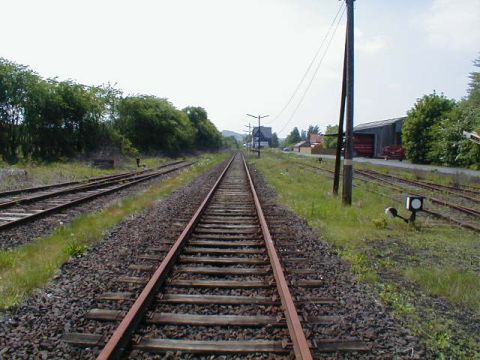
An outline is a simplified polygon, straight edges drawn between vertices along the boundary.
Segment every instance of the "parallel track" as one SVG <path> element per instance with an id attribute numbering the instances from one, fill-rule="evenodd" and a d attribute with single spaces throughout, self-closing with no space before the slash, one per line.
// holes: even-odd
<path id="1" fill-rule="evenodd" d="M 177 240 L 170 246 L 150 249 L 151 253 L 142 257 L 144 262 L 130 267 L 144 276 L 128 276 L 120 280 L 134 284 L 147 284 L 139 293 L 126 292 L 101 294 L 99 299 L 105 301 L 105 305 L 115 303 L 114 309 L 103 308 L 90 310 L 85 317 L 95 320 L 121 320 L 99 355 L 98 359 L 120 358 L 125 349 L 149 353 L 180 352 L 184 354 L 225 354 L 267 356 L 287 355 L 293 351 L 297 359 L 311 359 L 310 345 L 307 341 L 264 216 L 243 156 L 238 154 L 233 157 Z M 65 336 L 65 341 L 78 346 L 98 346 L 105 342 L 105 335 L 78 333 L 70 333 Z M 172 337 L 160 336 L 166 326 L 168 334 L 184 334 Z M 133 303 L 132 307 L 119 309 L 119 304 Z M 161 259 L 159 267 L 153 265 Z"/>
<path id="2" fill-rule="evenodd" d="M 368 183 L 372 181 L 380 185 L 401 193 L 405 193 L 407 192 L 411 195 L 423 196 L 427 200 L 434 204 L 446 207 L 476 220 L 480 218 L 480 211 L 460 205 L 431 196 L 415 193 L 408 189 L 397 186 L 392 184 L 391 180 L 382 177 L 365 171 L 356 169 L 354 174 L 358 174 L 357 179 Z M 451 216 L 429 209 L 424 208 L 424 212 L 446 221 L 454 223 L 459 226 L 478 232 L 480 232 L 480 227 L 473 221 L 462 219 L 457 219 Z M 306 164 L 299 164 L 299 166 L 322 171 L 331 174 L 335 173 L 331 170 Z"/>
<path id="3" fill-rule="evenodd" d="M 192 164 L 184 161 L 176 161 L 171 163 L 163 165 L 156 170 L 136 172 L 97 178 L 93 181 L 85 183 L 74 183 L 74 186 L 64 186 L 72 183 L 55 184 L 51 186 L 23 189 L 27 191 L 18 190 L 7 192 L 9 195 L 34 192 L 33 195 L 10 198 L 6 200 L 0 201 L 0 230 L 14 227 L 44 216 L 56 213 L 66 208 L 91 200 L 100 196 L 106 195 L 165 174 L 181 169 Z M 43 191 L 46 189 L 50 191 Z"/>

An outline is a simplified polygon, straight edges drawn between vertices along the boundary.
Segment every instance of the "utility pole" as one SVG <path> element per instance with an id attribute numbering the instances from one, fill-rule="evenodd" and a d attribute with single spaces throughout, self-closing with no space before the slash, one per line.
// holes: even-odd
<path id="1" fill-rule="evenodd" d="M 345 42 L 344 58 L 343 67 L 342 89 L 341 94 L 341 102 L 339 119 L 337 139 L 336 155 L 334 177 L 333 189 L 333 193 L 336 197 L 338 194 L 340 176 L 341 156 L 341 151 L 343 144 L 343 134 L 345 109 L 346 93 L 346 79 L 347 57 L 348 38 L 346 35 Z"/>
<path id="2" fill-rule="evenodd" d="M 249 122 L 248 126 L 246 124 L 245 126 L 248 127 L 248 136 L 250 137 L 251 136 L 251 137 L 250 143 L 252 144 L 253 142 L 253 134 L 252 137 L 251 134 L 251 123 Z M 247 148 L 248 151 L 248 145 L 246 142 Z M 250 151 L 252 150 L 250 146 Z"/>
<path id="3" fill-rule="evenodd" d="M 343 185 L 342 200 L 344 205 L 351 205 L 352 201 L 353 169 L 353 139 L 354 111 L 354 0 L 345 0 L 347 7 L 347 62 L 346 93 L 346 120 L 345 143 L 345 149 L 343 173 Z"/>
<path id="4" fill-rule="evenodd" d="M 261 130 L 260 132 L 261 127 L 260 123 L 261 119 L 270 116 L 268 115 L 260 115 L 256 116 L 249 114 L 246 115 L 254 118 L 258 118 L 258 128 L 257 132 L 258 142 L 258 158 L 260 158 L 260 140 Z M 252 133 L 252 144 L 253 142 L 253 131 Z"/>

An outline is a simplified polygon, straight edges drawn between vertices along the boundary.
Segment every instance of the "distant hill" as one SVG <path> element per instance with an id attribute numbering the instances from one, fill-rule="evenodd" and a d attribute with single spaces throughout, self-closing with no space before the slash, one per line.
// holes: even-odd
<path id="1" fill-rule="evenodd" d="M 223 130 L 222 133 L 222 134 L 224 137 L 228 137 L 233 136 L 237 141 L 242 142 L 244 137 L 244 135 L 231 131 L 227 130 Z"/>

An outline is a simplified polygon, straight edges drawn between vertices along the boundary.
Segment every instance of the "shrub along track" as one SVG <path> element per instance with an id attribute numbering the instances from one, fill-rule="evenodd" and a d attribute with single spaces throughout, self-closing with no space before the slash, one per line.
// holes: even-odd
<path id="1" fill-rule="evenodd" d="M 110 323 L 103 323 L 83 317 L 90 310 L 108 305 L 110 310 L 124 310 L 131 300 L 118 301 L 119 292 L 130 293 L 139 291 L 146 278 L 125 277 L 125 268 L 132 267 L 148 278 L 146 267 L 155 264 L 144 255 L 150 251 L 150 258 L 162 259 L 161 249 L 176 239 L 222 170 L 218 168 L 204 175 L 147 211 L 116 226 L 107 239 L 84 256 L 73 260 L 64 266 L 60 275 L 50 286 L 36 294 L 21 307 L 4 313 L 4 318 L 0 325 L 0 356 L 28 358 L 35 354 L 40 358 L 93 358 L 96 353 L 69 346 L 62 340 L 66 333 L 78 332 L 104 335 L 116 327 Z M 272 194 L 257 174 L 253 173 L 254 182 L 258 185 L 260 200 L 264 203 L 267 220 L 271 223 L 272 235 L 303 322 L 313 349 L 314 357 L 319 357 L 318 351 L 333 350 L 337 347 L 353 350 L 365 349 L 364 340 L 370 351 L 352 353 L 349 357 L 374 359 L 395 354 L 399 358 L 421 358 L 424 353 L 415 338 L 405 336 L 406 332 L 391 319 L 368 291 L 355 281 L 347 265 L 331 252 L 297 216 L 272 203 Z M 261 327 L 262 331 L 241 326 L 203 328 L 198 326 L 166 325 L 161 327 L 151 324 L 142 326 L 139 334 L 166 338 L 171 337 L 207 340 L 220 330 L 229 339 L 243 339 L 254 334 L 257 339 L 286 339 L 285 327 L 279 306 L 279 299 L 273 297 L 274 287 L 235 290 L 216 288 L 217 295 L 229 295 L 237 301 L 245 300 L 239 296 L 257 295 L 258 301 L 274 302 L 270 304 L 205 305 L 175 304 L 171 297 L 181 289 L 184 295 L 207 294 L 208 289 L 188 289 L 180 285 L 186 274 L 178 270 L 187 263 L 174 268 L 176 277 L 167 286 L 170 290 L 158 298 L 158 310 L 183 312 L 198 311 L 204 315 L 228 311 L 230 315 L 241 315 L 273 317 L 283 326 Z M 254 275 L 236 275 L 232 280 L 241 280 L 249 285 L 263 274 Z M 264 259 L 264 255 L 238 254 L 232 257 Z M 117 293 L 109 300 L 97 298 L 106 291 Z M 189 257 L 204 257 L 203 250 L 199 251 L 200 243 L 197 248 Z M 130 356 L 156 357 L 136 350 Z M 200 281 L 199 277 L 212 281 L 209 274 L 203 274 L 190 281 Z M 192 241 L 210 242 L 221 240 L 197 238 Z M 336 358 L 336 353 L 326 353 L 321 357 Z M 208 267 L 210 265 L 188 264 L 190 266 Z M 251 269 L 259 265 L 245 265 Z M 243 240 L 230 238 L 230 242 Z M 247 251 L 251 246 L 241 246 Z M 138 262 L 144 257 L 144 265 Z"/>
<path id="2" fill-rule="evenodd" d="M 32 240 L 32 238 L 44 235 L 59 225 L 63 225 L 77 215 L 99 209 L 113 200 L 139 190 L 157 180 L 193 164 L 191 162 L 181 161 L 175 161 L 164 165 L 155 170 L 146 170 L 96 178 L 91 179 L 85 182 L 71 182 L 9 191 L 0 193 L 0 240 L 0 248 L 9 248 L 20 245 Z"/>

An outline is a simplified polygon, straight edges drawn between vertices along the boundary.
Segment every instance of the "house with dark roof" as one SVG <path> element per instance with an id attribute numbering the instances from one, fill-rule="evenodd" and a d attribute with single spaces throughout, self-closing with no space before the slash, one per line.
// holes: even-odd
<path id="1" fill-rule="evenodd" d="M 258 147 L 258 144 L 260 140 L 260 146 L 263 147 L 271 147 L 272 141 L 272 129 L 273 128 L 269 127 L 260 126 L 260 132 L 258 127 L 253 127 L 252 138 L 253 146 L 254 148 Z"/>

